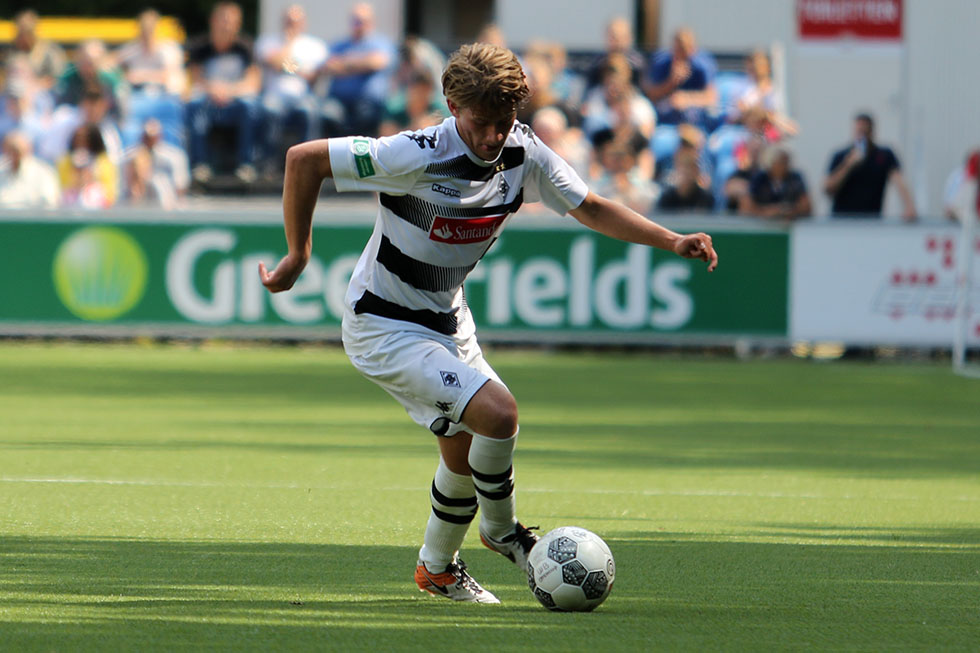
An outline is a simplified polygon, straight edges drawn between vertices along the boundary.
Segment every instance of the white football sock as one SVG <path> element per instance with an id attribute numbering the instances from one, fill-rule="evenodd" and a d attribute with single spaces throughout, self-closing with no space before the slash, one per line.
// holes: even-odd
<path id="1" fill-rule="evenodd" d="M 424 543 L 419 553 L 419 559 L 431 573 L 442 573 L 455 558 L 477 509 L 477 502 L 472 478 L 468 475 L 457 474 L 448 469 L 441 457 L 430 491 L 432 510 L 428 520 L 424 538 Z"/>
<path id="2" fill-rule="evenodd" d="M 512 533 L 516 524 L 514 491 L 513 454 L 518 434 L 506 439 L 497 439 L 473 434 L 468 457 L 481 514 L 480 531 L 495 539 L 500 539 Z"/>

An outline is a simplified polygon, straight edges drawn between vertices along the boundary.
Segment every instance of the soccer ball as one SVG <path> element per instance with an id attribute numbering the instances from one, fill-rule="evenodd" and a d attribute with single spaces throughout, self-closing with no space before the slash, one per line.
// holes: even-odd
<path id="1" fill-rule="evenodd" d="M 611 590 L 615 576 L 615 563 L 609 548 L 599 536 L 583 528 L 571 526 L 554 529 L 539 539 L 529 554 L 527 571 L 529 587 L 539 601 L 547 608 L 554 611 L 591 611 L 603 602 Z"/>

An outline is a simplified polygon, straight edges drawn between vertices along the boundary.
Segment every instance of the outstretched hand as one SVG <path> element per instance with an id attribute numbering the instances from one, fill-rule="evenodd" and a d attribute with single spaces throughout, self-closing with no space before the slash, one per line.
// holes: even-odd
<path id="1" fill-rule="evenodd" d="M 298 256 L 287 254 L 270 273 L 263 262 L 258 263 L 258 269 L 261 282 L 270 292 L 275 293 L 291 289 L 305 267 L 307 261 Z"/>
<path id="2" fill-rule="evenodd" d="M 718 264 L 718 256 L 713 247 L 712 240 L 710 236 L 704 233 L 697 233 L 684 236 L 676 242 L 674 252 L 683 258 L 698 259 L 709 263 L 708 268 L 708 272 L 713 272 L 716 268 Z"/>

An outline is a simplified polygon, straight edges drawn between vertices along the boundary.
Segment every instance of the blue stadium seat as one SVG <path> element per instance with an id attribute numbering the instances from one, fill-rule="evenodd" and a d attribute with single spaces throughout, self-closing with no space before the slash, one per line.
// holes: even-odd
<path id="1" fill-rule="evenodd" d="M 663 159 L 671 157 L 676 150 L 680 142 L 680 136 L 676 125 L 657 125 L 654 133 L 651 139 L 650 146 L 653 152 L 655 160 L 659 161 Z"/>
<path id="2" fill-rule="evenodd" d="M 715 78 L 715 85 L 718 92 L 720 113 L 723 115 L 729 115 L 734 110 L 736 101 L 749 86 L 751 82 L 745 73 L 732 71 L 724 71 L 718 73 Z"/>

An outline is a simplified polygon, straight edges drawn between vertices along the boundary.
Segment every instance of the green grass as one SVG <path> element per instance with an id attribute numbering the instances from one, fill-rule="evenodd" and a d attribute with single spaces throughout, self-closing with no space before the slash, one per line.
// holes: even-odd
<path id="1" fill-rule="evenodd" d="M 519 512 L 527 524 L 585 526 L 604 536 L 617 558 L 618 582 L 608 601 L 592 614 L 552 614 L 537 606 L 519 572 L 480 546 L 472 531 L 462 551 L 475 576 L 503 600 L 500 606 L 459 605 L 418 594 L 411 577 L 428 507 L 426 490 L 437 458 L 434 438 L 410 422 L 396 402 L 357 375 L 338 350 L 313 348 L 36 345 L 0 345 L 0 650 L 224 650 L 763 650 L 782 649 L 887 650 L 976 649 L 980 640 L 980 383 L 952 376 L 945 366 L 680 359 L 639 354 L 575 355 L 501 351 L 489 357 L 520 400 L 522 429 L 516 462 Z"/>

